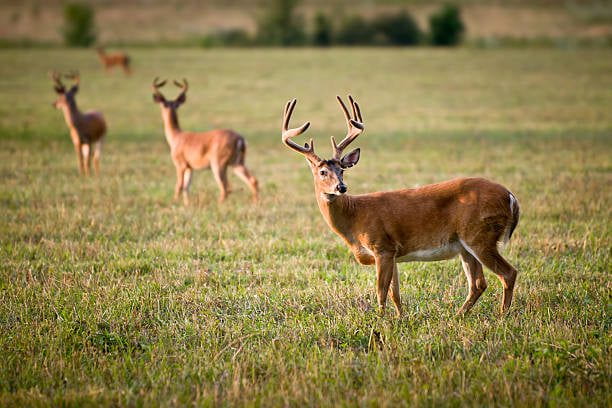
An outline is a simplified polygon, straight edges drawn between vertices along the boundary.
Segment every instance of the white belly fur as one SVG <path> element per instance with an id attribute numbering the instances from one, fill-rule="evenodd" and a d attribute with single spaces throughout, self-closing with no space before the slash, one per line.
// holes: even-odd
<path id="1" fill-rule="evenodd" d="M 439 247 L 413 251 L 395 259 L 398 262 L 425 261 L 437 261 L 451 259 L 458 255 L 462 247 L 460 242 L 452 242 L 450 243 Z"/>

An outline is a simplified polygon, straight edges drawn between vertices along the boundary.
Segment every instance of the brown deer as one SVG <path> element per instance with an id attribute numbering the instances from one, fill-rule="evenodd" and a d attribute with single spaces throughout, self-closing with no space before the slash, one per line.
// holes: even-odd
<path id="1" fill-rule="evenodd" d="M 75 98 L 79 88 L 80 76 L 77 72 L 64 76 L 73 80 L 74 84 L 67 90 L 61 80 L 61 76 L 56 72 L 52 72 L 51 77 L 54 83 L 54 89 L 58 96 L 57 100 L 53 104 L 54 107 L 62 110 L 77 155 L 80 173 L 88 176 L 90 167 L 90 159 L 93 155 L 93 162 L 96 175 L 99 175 L 99 164 L 101 153 L 103 140 L 107 129 L 106 123 L 102 113 L 94 111 L 82 113 L 77 106 Z"/>
<path id="2" fill-rule="evenodd" d="M 175 85 L 182 90 L 175 100 L 167 100 L 158 89 L 165 85 L 166 81 L 159 82 L 156 77 L 153 82 L 153 101 L 160 105 L 164 128 L 165 136 L 171 151 L 171 156 L 176 169 L 176 182 L 174 198 L 178 199 L 182 191 L 184 203 L 189 204 L 188 191 L 193 170 L 210 167 L 220 190 L 219 202 L 224 202 L 229 192 L 227 176 L 227 168 L 232 167 L 236 175 L 251 189 L 254 203 L 258 200 L 258 182 L 245 165 L 246 147 L 246 142 L 243 136 L 232 130 L 221 129 L 204 132 L 191 132 L 181 130 L 178 120 L 177 110 L 186 100 L 186 93 L 188 89 L 188 82 L 184 79 L 182 84 L 174 80 Z"/>
<path id="3" fill-rule="evenodd" d="M 98 56 L 104 67 L 107 72 L 115 66 L 120 66 L 123 70 L 126 75 L 130 75 L 131 71 L 130 66 L 130 58 L 127 54 L 120 52 L 113 53 L 109 54 L 106 53 L 103 47 L 97 47 L 96 49 Z"/>
<path id="4" fill-rule="evenodd" d="M 463 314 L 469 311 L 487 287 L 483 271 L 483 265 L 495 273 L 501 281 L 504 289 L 501 311 L 505 313 L 511 305 L 517 272 L 498 252 L 498 243 L 508 242 L 519 220 L 519 205 L 514 195 L 504 187 L 482 178 L 461 178 L 416 188 L 365 194 L 353 196 L 345 194 L 348 189 L 342 178 L 344 170 L 357 164 L 360 156 L 359 147 L 342 157 L 343 151 L 365 130 L 359 105 L 349 96 L 352 112 L 352 117 L 341 98 L 337 97 L 345 116 L 348 129 L 347 136 L 338 144 L 331 138 L 333 158 L 325 161 L 315 154 L 312 138 L 304 147 L 291 140 L 309 128 L 309 122 L 296 129 L 289 129 L 289 121 L 296 104 L 295 99 L 286 103 L 282 127 L 282 140 L 285 145 L 306 157 L 314 178 L 315 194 L 320 211 L 330 228 L 345 241 L 360 264 L 376 266 L 377 297 L 380 310 L 384 313 L 388 291 L 394 303 L 398 315 L 402 315 L 397 262 L 446 260 L 460 255 L 468 284 L 468 296 L 457 314 Z"/>

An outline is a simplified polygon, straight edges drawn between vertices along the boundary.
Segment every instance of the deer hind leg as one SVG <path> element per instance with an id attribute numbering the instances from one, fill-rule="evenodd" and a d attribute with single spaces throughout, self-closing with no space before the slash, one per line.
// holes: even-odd
<path id="1" fill-rule="evenodd" d="M 102 147 L 102 143 L 103 142 L 99 141 L 93 144 L 93 161 L 94 171 L 97 177 L 99 175 L 100 169 L 100 160 Z"/>
<path id="2" fill-rule="evenodd" d="M 83 166 L 85 175 L 89 175 L 90 167 L 90 166 L 91 144 L 82 144 L 81 147 L 81 155 L 83 159 Z"/>
<path id="3" fill-rule="evenodd" d="M 468 281 L 468 294 L 466 300 L 458 311 L 456 315 L 462 315 L 467 313 L 471 309 L 487 287 L 487 284 L 483 272 L 482 264 L 472 255 L 466 250 L 462 250 L 460 255 L 464 272 Z"/>
<path id="4" fill-rule="evenodd" d="M 377 283 L 377 298 L 379 307 L 382 315 L 384 315 L 386 304 L 387 295 L 389 291 L 390 286 L 393 276 L 395 267 L 395 259 L 393 255 L 383 254 L 385 255 L 377 255 L 375 259 L 377 274 L 376 285 Z M 399 295 L 398 300 L 399 302 Z"/>
<path id="5" fill-rule="evenodd" d="M 227 196 L 228 192 L 227 168 L 227 164 L 221 165 L 215 163 L 211 165 L 211 169 L 218 185 L 220 190 L 219 203 L 224 202 Z"/>
<path id="6" fill-rule="evenodd" d="M 249 187 L 252 193 L 253 197 L 253 202 L 257 202 L 259 197 L 258 192 L 258 180 L 253 176 L 245 165 L 241 164 L 237 165 L 233 168 L 235 174 Z"/>
<path id="7" fill-rule="evenodd" d="M 402 312 L 401 307 L 399 280 L 398 268 L 397 263 L 394 263 L 393 275 L 392 275 L 390 288 L 389 293 L 396 309 L 396 313 L 397 317 L 401 317 Z"/>
<path id="8" fill-rule="evenodd" d="M 514 287 L 517 275 L 516 269 L 505 260 L 498 252 L 496 243 L 495 241 L 490 245 L 485 247 L 481 246 L 473 246 L 471 247 L 464 244 L 465 249 L 478 259 L 481 263 L 497 275 L 502 284 L 504 290 L 501 308 L 502 315 L 507 312 L 512 302 Z"/>
<path id="9" fill-rule="evenodd" d="M 182 181 L 182 187 L 183 201 L 185 205 L 189 205 L 189 201 L 188 192 L 191 182 L 192 175 L 193 171 L 191 168 L 186 168 L 183 174 Z"/>

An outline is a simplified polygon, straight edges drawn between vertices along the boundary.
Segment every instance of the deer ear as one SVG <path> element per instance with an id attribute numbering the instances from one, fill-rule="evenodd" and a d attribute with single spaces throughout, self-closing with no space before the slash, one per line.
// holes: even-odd
<path id="1" fill-rule="evenodd" d="M 157 93 L 154 93 L 153 96 L 153 100 L 155 103 L 159 103 L 164 102 L 164 100 L 163 96 Z"/>
<path id="2" fill-rule="evenodd" d="M 340 163 L 342 168 L 348 168 L 352 167 L 358 163 L 360 156 L 360 148 L 357 148 L 346 155 L 341 159 Z"/>
<path id="3" fill-rule="evenodd" d="M 176 101 L 179 105 L 184 103 L 186 100 L 186 95 L 183 91 L 177 98 Z"/>
<path id="4" fill-rule="evenodd" d="M 70 90 L 69 92 L 72 92 L 70 93 L 76 94 L 78 92 L 79 88 L 79 86 L 77 85 L 73 85 Z"/>
<path id="5" fill-rule="evenodd" d="M 54 86 L 54 89 L 56 93 L 60 94 L 64 93 L 65 89 L 62 87 L 58 86 Z"/>

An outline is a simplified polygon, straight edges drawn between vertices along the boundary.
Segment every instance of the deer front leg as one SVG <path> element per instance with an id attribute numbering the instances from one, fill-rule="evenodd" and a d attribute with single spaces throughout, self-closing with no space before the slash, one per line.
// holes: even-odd
<path id="1" fill-rule="evenodd" d="M 184 205 L 189 205 L 189 199 L 188 195 L 189 187 L 191 182 L 191 178 L 193 170 L 191 168 L 187 168 L 184 173 L 183 177 L 183 181 L 182 188 Z"/>
<path id="2" fill-rule="evenodd" d="M 74 146 L 77 157 L 79 169 L 79 173 L 82 175 L 85 173 L 83 160 L 81 148 L 81 144 L 79 143 L 75 143 Z"/>
<path id="3" fill-rule="evenodd" d="M 394 262 L 394 268 L 389 291 L 390 295 L 395 307 L 397 317 L 401 317 L 402 313 L 401 306 L 400 292 L 399 283 L 399 275 L 398 270 L 397 263 Z"/>
<path id="4" fill-rule="evenodd" d="M 183 180 L 185 169 L 186 168 L 177 166 L 176 169 L 176 176 L 177 178 L 175 186 L 174 196 L 173 197 L 176 202 L 179 198 L 182 188 L 183 184 Z"/>
<path id="5" fill-rule="evenodd" d="M 395 268 L 395 256 L 392 254 L 375 254 L 375 261 L 377 273 L 377 297 L 381 315 L 384 315 L 387 296 Z"/>

